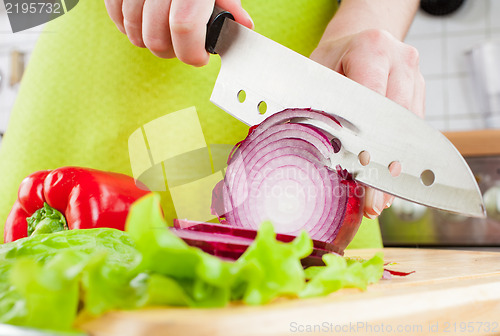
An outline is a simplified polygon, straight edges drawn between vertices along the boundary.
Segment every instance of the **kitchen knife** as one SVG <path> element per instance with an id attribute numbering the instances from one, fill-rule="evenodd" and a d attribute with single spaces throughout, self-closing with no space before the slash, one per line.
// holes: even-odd
<path id="1" fill-rule="evenodd" d="M 341 141 L 341 150 L 330 158 L 333 168 L 338 164 L 352 173 L 357 181 L 382 191 L 416 203 L 474 217 L 485 217 L 485 211 L 480 191 L 473 174 L 462 156 L 446 137 L 408 110 L 385 97 L 235 22 L 231 14 L 216 8 L 207 26 L 206 49 L 211 53 L 220 54 L 221 66 L 210 100 L 222 109 L 248 125 L 258 124 L 272 114 L 288 108 L 310 108 L 327 112 L 341 122 L 342 126 L 334 130 L 316 120 L 297 120 L 320 128 Z M 392 176 L 388 168 L 391 163 L 397 161 L 401 166 L 401 174 L 396 177 Z M 369 153 L 370 159 L 368 165 L 361 165 L 359 157 L 360 152 Z M 238 97 L 241 90 L 247 95 L 242 103 Z M 268 106 L 264 113 L 262 108 L 263 102 Z"/>

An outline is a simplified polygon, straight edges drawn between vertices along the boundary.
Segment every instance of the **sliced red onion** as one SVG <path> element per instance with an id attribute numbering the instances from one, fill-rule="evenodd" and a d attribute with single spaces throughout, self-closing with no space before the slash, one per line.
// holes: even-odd
<path id="1" fill-rule="evenodd" d="M 192 221 L 184 219 L 174 219 L 174 228 L 179 230 L 200 232 L 210 234 L 231 236 L 245 238 L 252 240 L 256 237 L 258 231 L 250 229 L 232 226 L 223 224 L 199 222 L 197 221 Z M 317 240 L 313 240 L 313 247 L 317 250 L 323 250 L 328 253 L 332 252 L 339 253 L 338 248 L 332 244 Z M 284 234 L 276 234 L 276 239 L 282 242 L 291 242 L 297 236 Z"/>
<path id="2" fill-rule="evenodd" d="M 311 126 L 292 122 L 307 119 L 318 120 L 334 128 L 339 128 L 340 124 L 335 119 L 323 112 L 307 109 L 289 109 L 273 115 L 251 131 L 249 135 L 234 152 L 229 161 L 223 185 L 219 186 L 218 195 L 223 195 L 225 224 L 256 230 L 263 221 L 268 220 L 272 222 L 277 233 L 295 235 L 302 230 L 306 230 L 313 239 L 328 242 L 334 241 L 344 220 L 348 203 L 349 186 L 344 182 L 345 178 L 339 175 L 337 171 L 331 170 L 330 158 L 335 151 L 329 139 L 322 131 Z"/>
<path id="3" fill-rule="evenodd" d="M 248 186 L 256 187 L 250 183 L 257 173 L 261 176 L 266 172 L 262 169 L 266 169 L 270 171 L 271 167 L 263 165 L 269 161 L 269 157 L 274 163 L 274 158 L 279 155 L 291 154 L 293 158 L 305 157 L 308 162 L 316 163 L 318 169 L 324 168 L 326 162 L 318 162 L 327 158 L 318 157 L 316 149 L 309 143 L 299 138 L 303 135 L 295 131 L 301 128 L 309 130 L 307 126 L 297 124 L 292 128 L 288 125 L 281 125 L 274 127 L 276 129 L 285 128 L 285 130 L 277 133 L 281 136 L 271 143 L 272 138 L 260 139 L 258 138 L 251 143 L 257 145 L 249 147 L 250 142 L 244 142 L 232 159 L 230 166 L 233 174 L 226 175 L 226 185 L 230 187 L 236 184 L 237 188 L 231 191 L 233 197 L 224 197 L 226 210 L 235 208 L 245 200 L 248 193 Z M 256 223 L 252 228 L 257 228 L 260 223 Z M 323 149 L 327 148 L 323 143 Z M 239 221 L 234 222 L 237 226 Z M 243 199 L 238 198 L 242 195 Z M 263 154 L 269 154 L 267 157 Z M 302 151 L 302 155 L 298 152 Z"/>
<path id="4" fill-rule="evenodd" d="M 236 258 L 244 252 L 253 241 L 254 240 L 245 238 L 232 236 L 213 233 L 200 232 L 171 228 L 170 230 L 185 241 L 188 245 L 200 248 L 206 252 L 214 255 L 219 251 L 233 252 Z"/>
<path id="5" fill-rule="evenodd" d="M 238 259 L 252 243 L 255 240 L 227 234 L 222 234 L 214 232 L 195 231 L 186 229 L 179 229 L 174 227 L 169 230 L 185 241 L 188 245 L 200 248 L 202 250 L 210 254 L 234 260 Z M 325 254 L 333 252 L 322 249 L 313 248 L 313 250 L 309 257 L 319 259 Z"/>
<path id="6" fill-rule="evenodd" d="M 235 205 L 243 204 L 229 214 L 228 220 L 233 213 L 240 217 L 243 227 L 246 221 L 250 227 L 257 229 L 261 222 L 267 220 L 271 220 L 277 232 L 297 234 L 302 229 L 309 231 L 313 230 L 312 222 L 316 222 L 328 214 L 325 205 L 329 198 L 325 191 L 323 181 L 327 181 L 328 175 L 323 166 L 315 161 L 313 156 L 306 149 L 286 147 L 269 146 L 269 152 L 263 149 L 254 161 L 250 161 L 244 165 L 246 171 L 239 174 L 240 179 L 247 179 L 242 183 L 237 180 L 234 185 L 228 185 L 233 197 L 237 195 L 239 202 Z M 246 183 L 251 188 L 246 195 L 247 189 L 237 188 Z M 308 208 L 306 204 L 318 204 L 316 208 Z M 248 216 L 249 212 L 256 215 Z M 284 146 L 289 144 L 282 142 Z"/>
<path id="7" fill-rule="evenodd" d="M 396 271 L 385 268 L 384 269 L 384 273 L 386 272 L 393 276 L 398 276 L 402 277 L 407 276 L 416 272 L 416 271 L 405 272 L 401 271 Z"/>
<path id="8" fill-rule="evenodd" d="M 322 155 L 326 158 L 332 153 L 332 146 L 329 140 L 322 132 L 311 126 L 303 124 L 291 123 L 286 123 L 284 124 L 277 124 L 281 126 L 280 128 L 272 127 L 267 129 L 262 132 L 259 132 L 260 126 L 253 131 L 250 135 L 252 139 L 262 145 L 270 143 L 270 142 L 279 141 L 286 138 L 301 140 L 310 143 L 315 146 Z M 239 148 L 240 151 L 246 150 L 249 142 L 245 140 L 240 143 Z"/>
<path id="9" fill-rule="evenodd" d="M 381 280 L 391 280 L 392 278 L 392 276 L 390 272 L 389 272 L 385 269 L 384 268 L 383 274 Z"/>
<path id="10" fill-rule="evenodd" d="M 290 108 L 274 114 L 266 119 L 260 124 L 257 127 L 253 128 L 247 139 L 251 136 L 257 136 L 264 131 L 272 126 L 276 125 L 291 122 L 289 121 L 302 118 L 307 119 L 312 119 L 320 121 L 330 126 L 334 129 L 339 129 L 341 125 L 334 117 L 322 111 L 315 110 L 308 108 Z"/>
<path id="11" fill-rule="evenodd" d="M 325 266 L 325 264 L 322 259 L 322 257 L 314 256 L 309 256 L 301 260 L 302 266 L 305 268 L 313 266 Z"/>

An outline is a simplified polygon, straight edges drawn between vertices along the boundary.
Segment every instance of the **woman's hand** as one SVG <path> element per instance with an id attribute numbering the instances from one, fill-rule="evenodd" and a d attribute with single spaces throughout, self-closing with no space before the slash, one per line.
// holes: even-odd
<path id="1" fill-rule="evenodd" d="M 416 49 L 398 40 L 385 30 L 369 29 L 337 39 L 323 39 L 310 57 L 314 60 L 379 93 L 398 103 L 423 118 L 424 114 L 425 88 L 424 80 L 419 68 L 419 57 Z M 370 188 L 366 188 L 365 216 L 372 218 L 378 216 L 383 209 L 389 207 L 394 197 Z M 391 172 L 399 174 L 395 171 L 402 167 L 393 166 Z"/>
<path id="2" fill-rule="evenodd" d="M 236 21 L 252 29 L 254 24 L 247 12 L 242 8 L 239 0 L 137 0 L 105 0 L 106 7 L 110 17 L 122 33 L 126 34 L 131 43 L 138 47 L 147 48 L 156 56 L 164 58 L 172 58 L 176 57 L 183 62 L 195 66 L 201 66 L 208 63 L 209 55 L 205 49 L 206 25 L 212 13 L 215 4 L 220 7 L 232 13 Z"/>

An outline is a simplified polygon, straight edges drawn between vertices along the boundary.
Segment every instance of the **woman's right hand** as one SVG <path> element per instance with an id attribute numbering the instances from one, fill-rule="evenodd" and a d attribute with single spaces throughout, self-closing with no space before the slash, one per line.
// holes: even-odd
<path id="1" fill-rule="evenodd" d="M 131 43 L 138 47 L 147 48 L 155 55 L 162 58 L 172 58 L 176 57 L 181 61 L 189 65 L 202 66 L 208 63 L 209 55 L 205 49 L 206 26 L 215 5 L 231 12 L 237 22 L 253 29 L 253 23 L 247 12 L 243 9 L 239 0 L 105 0 L 105 4 L 110 17 L 120 31 L 126 34 Z"/>

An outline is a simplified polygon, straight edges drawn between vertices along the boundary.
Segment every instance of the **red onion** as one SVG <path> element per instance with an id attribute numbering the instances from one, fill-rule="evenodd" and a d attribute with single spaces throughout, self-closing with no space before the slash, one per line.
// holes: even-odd
<path id="1" fill-rule="evenodd" d="M 225 236 L 245 238 L 251 241 L 256 238 L 257 232 L 256 230 L 232 226 L 225 224 L 208 223 L 188 220 L 184 219 L 173 219 L 175 233 L 182 231 L 192 231 L 210 234 L 214 234 L 214 237 L 225 235 Z M 313 240 L 313 247 L 317 250 L 322 250 L 326 253 L 333 252 L 338 252 L 337 247 L 330 243 L 322 242 L 324 241 Z M 282 242 L 290 242 L 297 237 L 296 236 L 276 233 L 276 239 Z"/>
<path id="2" fill-rule="evenodd" d="M 172 232 L 185 241 L 188 245 L 197 247 L 206 252 L 215 256 L 221 257 L 228 260 L 237 260 L 246 250 L 250 246 L 254 240 L 253 238 L 247 238 L 236 236 L 226 233 L 222 234 L 215 231 L 203 231 L 189 230 L 188 227 L 180 228 L 175 228 L 169 228 Z M 303 266 L 319 265 L 322 256 L 327 253 L 333 253 L 330 251 L 314 247 L 312 253 L 307 257 L 303 259 Z M 211 223 L 203 223 L 209 225 Z M 204 227 L 204 229 L 208 229 L 208 227 Z"/>
<path id="3" fill-rule="evenodd" d="M 214 202 L 213 209 L 224 219 L 224 223 L 233 226 L 256 230 L 263 221 L 268 220 L 272 222 L 277 233 L 295 235 L 305 229 L 313 239 L 333 244 L 341 254 L 355 234 L 362 218 L 363 200 L 363 189 L 356 184 L 348 173 L 340 168 L 332 169 L 330 159 L 336 152 L 329 137 L 320 130 L 308 125 L 297 123 L 305 119 L 315 119 L 336 129 L 340 128 L 340 124 L 326 113 L 309 109 L 288 109 L 273 115 L 256 127 L 252 128 L 246 139 L 239 143 L 229 160 L 225 178 L 214 191 Z"/>

